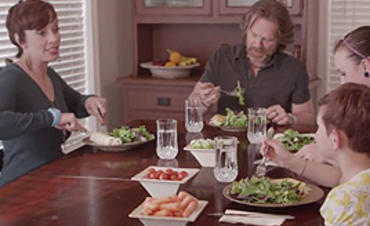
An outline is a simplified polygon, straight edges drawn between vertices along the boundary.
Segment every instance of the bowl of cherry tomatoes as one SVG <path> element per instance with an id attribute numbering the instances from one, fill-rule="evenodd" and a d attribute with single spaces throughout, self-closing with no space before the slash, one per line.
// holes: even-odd
<path id="1" fill-rule="evenodd" d="M 196 174 L 200 171 L 196 168 L 174 168 L 166 167 L 150 166 L 148 167 L 131 178 L 131 180 L 140 182 L 142 185 L 152 197 L 163 197 L 171 195 L 176 194 L 181 184 L 185 183 L 189 180 Z"/>

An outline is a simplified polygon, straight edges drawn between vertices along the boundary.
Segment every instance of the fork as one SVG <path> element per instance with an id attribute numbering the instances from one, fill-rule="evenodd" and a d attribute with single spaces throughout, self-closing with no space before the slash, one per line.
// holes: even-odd
<path id="1" fill-rule="evenodd" d="M 220 88 L 220 92 L 225 94 L 229 96 L 237 97 L 237 94 L 233 91 L 228 91 L 221 89 Z"/>
<path id="2" fill-rule="evenodd" d="M 261 161 L 257 167 L 255 173 L 256 176 L 259 177 L 264 177 L 266 174 L 267 165 L 266 164 L 266 159 L 267 161 L 266 157 L 263 156 L 262 160 Z M 271 139 L 274 133 L 274 131 L 273 127 L 270 127 L 267 132 L 267 138 Z"/>

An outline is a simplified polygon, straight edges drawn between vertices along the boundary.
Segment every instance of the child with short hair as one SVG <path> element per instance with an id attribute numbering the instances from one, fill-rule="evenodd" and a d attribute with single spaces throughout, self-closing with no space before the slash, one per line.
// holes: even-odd
<path id="1" fill-rule="evenodd" d="M 321 155 L 325 158 L 336 162 L 342 173 L 343 183 L 332 189 L 329 193 L 323 205 L 320 210 L 321 214 L 325 220 L 325 225 L 370 225 L 370 131 L 370 88 L 364 85 L 350 83 L 342 85 L 322 98 L 319 103 L 320 108 L 317 118 L 318 129 L 315 135 L 315 139 L 318 146 L 322 147 Z M 269 139 L 264 142 L 261 152 L 269 159 L 277 163 L 281 166 L 296 168 L 301 167 L 300 172 L 306 170 L 307 165 L 297 166 L 292 156 L 279 141 Z"/>

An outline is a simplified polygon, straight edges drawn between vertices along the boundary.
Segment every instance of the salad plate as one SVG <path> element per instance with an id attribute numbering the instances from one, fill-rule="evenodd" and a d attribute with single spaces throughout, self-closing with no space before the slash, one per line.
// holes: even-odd
<path id="1" fill-rule="evenodd" d="M 150 133 L 146 130 L 145 126 L 140 126 L 136 128 L 131 128 L 124 126 L 120 128 L 113 129 L 113 130 L 107 134 L 102 134 L 106 137 L 111 137 L 120 140 L 120 144 L 107 145 L 101 143 L 97 143 L 91 140 L 91 136 L 84 138 L 82 142 L 87 145 L 92 146 L 104 151 L 116 152 L 129 150 L 141 145 L 148 143 L 155 139 L 154 135 Z"/>
<path id="2" fill-rule="evenodd" d="M 242 111 L 238 113 L 233 113 L 235 112 L 228 108 L 225 108 L 226 112 L 227 112 L 226 116 L 218 114 L 214 115 L 207 124 L 212 127 L 218 128 L 224 131 L 229 132 L 245 132 L 247 131 L 248 119 L 246 114 Z"/>
<path id="3" fill-rule="evenodd" d="M 284 144 L 288 151 L 292 152 L 296 152 L 300 150 L 304 145 L 307 145 L 315 142 L 315 135 L 312 133 L 299 133 L 299 132 L 292 129 L 288 129 L 283 133 L 279 133 L 275 134 L 273 138 L 278 140 Z"/>
<path id="4" fill-rule="evenodd" d="M 210 124 L 208 125 L 214 127 L 215 127 L 220 129 L 226 132 L 245 132 L 247 131 L 247 127 L 245 126 L 217 126 Z"/>
<path id="5" fill-rule="evenodd" d="M 134 142 L 126 143 L 118 145 L 100 145 L 95 143 L 88 138 L 90 137 L 87 137 L 82 140 L 82 141 L 84 144 L 95 147 L 103 151 L 114 152 L 126 151 L 134 148 L 141 145 L 151 142 L 154 138 L 150 140 L 144 141 Z"/>
<path id="6" fill-rule="evenodd" d="M 324 193 L 322 189 L 315 185 L 307 183 L 304 183 L 304 189 L 306 193 L 303 195 L 299 201 L 297 201 L 286 203 L 258 203 L 252 202 L 246 199 L 243 199 L 245 200 L 239 198 L 235 195 L 231 194 L 232 186 L 232 184 L 228 185 L 223 189 L 223 193 L 224 197 L 233 202 L 234 202 L 245 205 L 257 207 L 270 208 L 281 208 L 304 205 L 315 202 L 321 200 L 324 195 Z M 299 182 L 297 180 L 289 178 L 282 178 L 280 179 L 271 179 L 272 182 L 280 182 L 284 180 L 289 180 Z"/>

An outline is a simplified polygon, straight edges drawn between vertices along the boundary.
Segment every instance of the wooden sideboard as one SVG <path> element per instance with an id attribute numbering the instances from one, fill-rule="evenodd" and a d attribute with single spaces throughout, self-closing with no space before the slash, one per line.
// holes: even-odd
<path id="1" fill-rule="evenodd" d="M 178 120 L 184 120 L 185 99 L 189 96 L 194 86 L 198 79 L 198 77 L 193 76 L 183 79 L 169 80 L 152 78 L 147 76 L 146 78 L 134 76 L 121 78 L 117 81 L 122 84 L 123 90 L 124 113 L 123 117 L 125 123 L 132 120 L 143 119 L 149 119 L 153 120 L 161 118 L 174 118 Z"/>
<path id="2" fill-rule="evenodd" d="M 199 78 L 210 55 L 222 45 L 242 44 L 242 32 L 239 27 L 242 17 L 249 7 L 248 5 L 237 5 L 233 3 L 241 1 L 221 0 L 133 0 L 133 39 L 134 43 L 133 50 L 134 63 L 133 74 L 127 78 L 120 77 L 119 81 L 123 86 L 124 116 L 124 121 L 139 119 L 154 119 L 164 117 L 171 117 L 183 119 L 184 101 L 191 91 L 194 85 Z M 289 4 L 288 10 L 291 14 L 295 27 L 295 42 L 287 47 L 287 51 L 293 53 L 296 46 L 300 46 L 301 59 L 305 64 L 311 80 L 316 80 L 317 41 L 318 13 L 317 0 L 280 0 Z M 167 48 L 176 50 L 187 56 L 196 56 L 201 66 L 192 72 L 192 76 L 186 79 L 172 80 L 157 79 L 150 76 L 150 71 L 140 67 L 140 63 L 161 59 L 162 60 L 168 59 Z"/>

